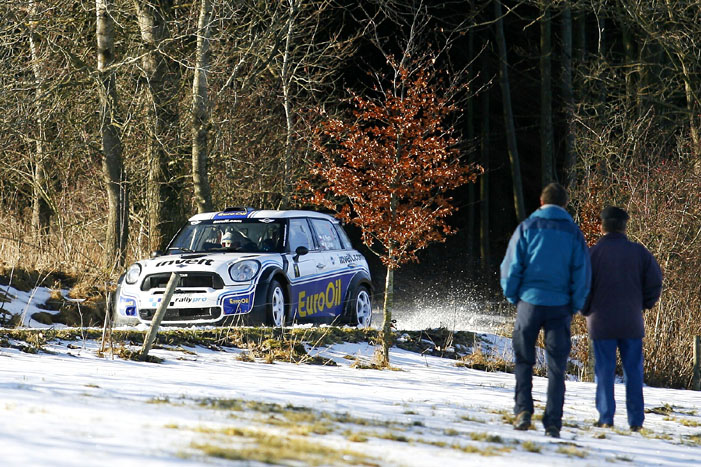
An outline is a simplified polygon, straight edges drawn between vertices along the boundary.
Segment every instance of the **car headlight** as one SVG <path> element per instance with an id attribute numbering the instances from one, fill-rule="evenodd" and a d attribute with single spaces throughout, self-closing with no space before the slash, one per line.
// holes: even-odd
<path id="1" fill-rule="evenodd" d="M 256 261 L 252 260 L 244 260 L 233 264 L 229 269 L 229 273 L 232 280 L 236 282 L 244 282 L 252 280 L 257 274 L 260 268 L 260 264 Z"/>
<path id="2" fill-rule="evenodd" d="M 140 275 L 142 270 L 141 266 L 137 262 L 129 268 L 125 276 L 125 280 L 127 284 L 132 284 L 136 283 Z"/>

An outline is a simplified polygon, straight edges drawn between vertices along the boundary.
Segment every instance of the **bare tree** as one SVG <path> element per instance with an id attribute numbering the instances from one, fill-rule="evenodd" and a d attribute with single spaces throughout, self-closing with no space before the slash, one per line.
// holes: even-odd
<path id="1" fill-rule="evenodd" d="M 179 97 L 180 75 L 177 65 L 167 53 L 170 36 L 167 19 L 171 16 L 172 0 L 162 0 L 154 3 L 144 0 L 134 0 L 144 51 L 141 63 L 148 96 L 148 141 L 146 156 L 148 162 L 147 203 L 149 226 L 149 244 L 151 250 L 161 250 L 174 234 L 183 216 L 178 199 L 178 174 L 173 171 L 171 163 L 177 156 L 179 148 L 179 119 L 177 102 Z"/>
<path id="2" fill-rule="evenodd" d="M 506 42 L 503 25 L 502 5 L 500 0 L 494 0 L 493 4 L 494 8 L 494 14 L 496 25 L 496 34 L 499 56 L 499 77 L 502 94 L 503 113 L 505 124 L 508 152 L 510 161 L 513 189 L 514 207 L 518 221 L 525 219 L 526 215 L 523 187 L 520 165 L 520 161 L 517 144 L 516 135 L 511 99 L 511 95 L 509 82 L 508 65 Z"/>
<path id="3" fill-rule="evenodd" d="M 541 185 L 544 186 L 553 181 L 555 173 L 554 169 L 552 107 L 552 71 L 551 8 L 549 4 L 549 0 L 545 0 L 541 5 L 540 32 L 540 127 L 541 153 Z"/>
<path id="4" fill-rule="evenodd" d="M 40 41 L 40 37 L 37 31 L 37 26 L 41 17 L 41 11 L 35 0 L 30 0 L 28 6 L 29 13 L 28 24 L 28 33 L 31 56 L 31 66 L 34 77 L 35 95 L 35 118 L 36 128 L 33 137 L 35 145 L 35 150 L 32 157 L 32 186 L 33 190 L 32 223 L 35 243 L 40 244 L 48 232 L 50 217 L 52 211 L 49 204 L 49 190 L 46 169 L 47 161 L 45 112 L 42 107 L 45 99 L 44 93 L 45 81 Z"/>
<path id="5" fill-rule="evenodd" d="M 565 122 L 564 149 L 564 169 L 566 180 L 568 186 L 572 184 L 574 180 L 574 170 L 576 162 L 576 158 L 574 150 L 574 136 L 573 127 L 574 97 L 572 79 L 572 20 L 571 7 L 569 1 L 565 1 L 562 6 L 561 25 L 562 46 L 561 59 L 561 68 L 562 72 L 561 83 L 561 89 Z"/>
<path id="6" fill-rule="evenodd" d="M 100 109 L 100 128 L 102 152 L 102 163 L 103 175 L 107 189 L 108 207 L 108 216 L 106 228 L 105 263 L 108 267 L 113 264 L 120 271 L 124 264 L 128 231 L 128 201 L 126 177 L 122 159 L 122 146 L 118 126 L 118 102 L 114 64 L 115 64 L 113 4 L 112 0 L 96 0 L 97 70 L 98 74 Z"/>
<path id="7" fill-rule="evenodd" d="M 208 154 L 208 136 L 211 112 L 211 108 L 208 97 L 208 77 L 210 62 L 210 48 L 212 13 L 212 0 L 201 0 L 197 31 L 196 61 L 194 70 L 192 108 L 192 172 L 195 202 L 197 206 L 198 212 L 206 212 L 212 210 L 212 199 L 207 170 Z"/>
<path id="8" fill-rule="evenodd" d="M 490 265 L 489 260 L 491 255 L 490 248 L 490 197 L 489 193 L 490 187 L 490 148 L 491 144 L 490 135 L 490 90 L 486 89 L 480 97 L 481 106 L 480 153 L 480 163 L 484 171 L 479 181 L 480 185 L 480 262 L 483 271 L 487 272 Z M 489 62 L 486 54 L 482 56 L 482 75 L 485 79 L 490 76 Z"/>

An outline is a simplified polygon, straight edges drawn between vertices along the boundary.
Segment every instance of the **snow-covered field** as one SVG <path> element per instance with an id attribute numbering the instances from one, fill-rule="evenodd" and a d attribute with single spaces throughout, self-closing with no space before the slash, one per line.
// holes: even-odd
<path id="1" fill-rule="evenodd" d="M 505 420 L 510 415 L 513 398 L 513 375 L 459 368 L 450 360 L 393 349 L 390 357 L 396 372 L 351 368 L 353 361 L 371 358 L 374 349 L 366 344 L 340 344 L 317 351 L 336 362 L 337 366 L 252 362 L 240 357 L 244 350 L 171 347 L 151 351 L 165 360 L 159 364 L 98 357 L 96 341 L 51 341 L 38 355 L 0 347 L 0 466 L 50 466 L 263 465 L 264 461 L 286 465 L 460 466 L 465 465 L 600 465 L 608 462 L 629 465 L 692 465 L 701 463 L 701 392 L 652 388 L 645 388 L 647 417 L 642 434 L 627 431 L 623 385 L 617 387 L 618 407 L 615 430 L 591 428 L 596 418 L 593 383 L 568 381 L 562 439 L 546 438 L 538 421 L 528 432 L 515 432 Z M 545 378 L 534 378 L 534 396 L 540 413 L 545 401 Z"/>

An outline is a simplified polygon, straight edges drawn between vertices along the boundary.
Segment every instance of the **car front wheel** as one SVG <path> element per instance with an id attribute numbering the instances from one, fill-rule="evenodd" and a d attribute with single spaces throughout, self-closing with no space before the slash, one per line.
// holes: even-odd
<path id="1" fill-rule="evenodd" d="M 266 324 L 270 326 L 277 327 L 285 326 L 285 296 L 283 288 L 279 281 L 273 280 L 269 285 L 266 306 Z"/>
<path id="2" fill-rule="evenodd" d="M 359 328 L 366 328 L 370 327 L 372 319 L 372 308 L 370 292 L 366 286 L 359 286 L 354 291 L 350 305 L 350 313 L 351 325 L 357 326 Z"/>

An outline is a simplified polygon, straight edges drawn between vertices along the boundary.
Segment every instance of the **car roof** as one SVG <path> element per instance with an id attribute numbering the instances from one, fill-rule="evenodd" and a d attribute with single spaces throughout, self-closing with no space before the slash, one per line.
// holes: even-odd
<path id="1" fill-rule="evenodd" d="M 339 223 L 338 219 L 328 214 L 306 210 L 258 210 L 248 207 L 235 207 L 233 208 L 227 208 L 222 211 L 202 213 L 190 217 L 189 221 L 197 221 L 217 219 L 235 219 L 258 218 L 283 219 L 305 217 L 323 219 L 328 220 L 334 223 Z"/>

